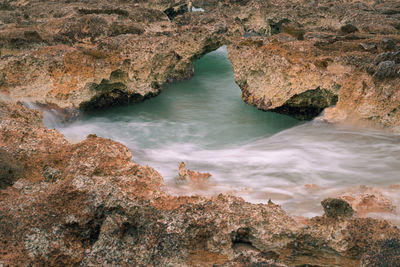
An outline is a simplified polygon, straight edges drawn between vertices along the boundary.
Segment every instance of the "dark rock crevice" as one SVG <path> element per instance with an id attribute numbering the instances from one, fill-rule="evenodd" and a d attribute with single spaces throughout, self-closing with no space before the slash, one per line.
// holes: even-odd
<path id="1" fill-rule="evenodd" d="M 71 236 L 75 236 L 77 238 L 81 241 L 83 247 L 87 248 L 92 246 L 98 239 L 100 234 L 101 228 L 105 218 L 104 206 L 98 207 L 93 216 L 85 225 L 81 225 L 76 222 L 69 223 L 65 225 L 66 230 Z"/>
<path id="2" fill-rule="evenodd" d="M 0 189 L 4 189 L 14 184 L 21 176 L 23 172 L 23 167 L 14 157 L 14 156 L 5 150 L 4 149 L 0 149 Z"/>
<path id="3" fill-rule="evenodd" d="M 116 8 L 114 9 L 87 9 L 83 8 L 78 10 L 79 13 L 82 14 L 86 15 L 91 14 L 95 14 L 118 15 L 125 17 L 127 17 L 129 16 L 129 12 L 128 11 Z"/>
<path id="4" fill-rule="evenodd" d="M 317 88 L 318 89 L 309 90 L 299 94 L 293 96 L 281 106 L 270 110 L 271 111 L 284 114 L 289 115 L 297 119 L 304 120 L 310 120 L 316 117 L 326 108 L 332 106 L 336 104 L 338 100 L 338 95 L 333 93 L 329 90 Z"/>
<path id="5" fill-rule="evenodd" d="M 182 15 L 187 12 L 188 12 L 188 8 L 186 4 L 183 4 L 174 6 L 168 8 L 163 11 L 168 17 L 170 21 L 173 21 L 175 17 L 180 16 L 178 15 Z"/>
<path id="6" fill-rule="evenodd" d="M 281 33 L 282 29 L 282 25 L 291 21 L 289 20 L 285 18 L 285 19 L 280 20 L 276 22 L 275 21 L 270 19 L 268 20 L 271 31 L 272 36 L 273 35 Z"/>
<path id="7" fill-rule="evenodd" d="M 105 93 L 93 97 L 90 101 L 82 103 L 79 108 L 80 110 L 88 112 L 94 110 L 102 109 L 114 106 L 127 104 L 139 102 L 143 101 L 146 99 L 156 96 L 157 94 L 153 93 L 149 93 L 143 96 L 143 95 L 136 93 L 130 94 L 117 88 L 122 84 L 111 84 L 111 90 L 109 90 Z M 112 86 L 116 86 L 115 88 Z"/>
<path id="8" fill-rule="evenodd" d="M 113 106 L 143 101 L 143 100 L 156 95 L 153 93 L 149 93 L 145 95 L 133 92 L 129 92 L 127 84 L 129 83 L 129 79 L 128 74 L 120 69 L 111 72 L 109 79 L 104 79 L 98 84 L 94 83 L 90 85 L 90 90 L 96 94 L 88 101 L 84 102 L 80 105 L 79 109 L 83 111 L 87 111 L 101 109 Z"/>
<path id="9" fill-rule="evenodd" d="M 231 233 L 232 247 L 235 250 L 247 250 L 260 251 L 253 245 L 252 241 L 254 237 L 251 233 L 251 229 L 247 227 L 243 227 L 245 228 L 239 228 L 238 230 Z"/>

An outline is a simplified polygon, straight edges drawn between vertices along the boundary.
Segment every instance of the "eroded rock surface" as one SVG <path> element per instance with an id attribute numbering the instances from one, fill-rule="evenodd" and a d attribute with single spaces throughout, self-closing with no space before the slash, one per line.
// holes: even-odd
<path id="1" fill-rule="evenodd" d="M 276 204 L 250 204 L 237 197 L 226 195 L 221 195 L 209 198 L 195 196 L 191 197 L 176 197 L 166 194 L 163 190 L 164 185 L 162 177 L 152 168 L 140 166 L 131 161 L 132 154 L 125 146 L 111 140 L 89 135 L 85 141 L 70 145 L 58 131 L 46 129 L 41 122 L 42 116 L 38 111 L 28 109 L 20 103 L 9 103 L 1 101 L 0 106 L 1 119 L 0 139 L 3 150 L 17 159 L 25 173 L 0 193 L 0 262 L 5 265 L 18 266 L 27 264 L 38 265 L 99 265 L 122 266 L 127 265 L 150 266 L 250 266 L 255 263 L 264 266 L 294 266 L 306 264 L 324 266 L 367 266 L 371 263 L 396 262 L 398 258 L 400 231 L 385 221 L 339 216 L 322 216 L 300 223 L 289 216 Z M 383 251 L 385 258 L 378 251 Z"/>
<path id="2" fill-rule="evenodd" d="M 163 84 L 176 80 L 185 79 L 193 75 L 193 62 L 202 55 L 219 47 L 226 42 L 226 37 L 233 33 L 228 31 L 227 25 L 230 18 L 225 18 L 219 13 L 191 13 L 183 12 L 171 21 L 165 10 L 187 3 L 184 1 L 109 1 L 105 2 L 91 1 L 32 1 L 23 2 L 17 1 L 6 1 L 0 10 L 0 47 L 1 51 L 0 74 L 0 91 L 14 98 L 23 98 L 43 104 L 54 104 L 62 108 L 74 108 L 89 109 L 130 102 L 139 101 L 159 93 Z M 229 23 L 231 29 L 235 29 L 235 21 Z"/>
<path id="3" fill-rule="evenodd" d="M 400 7 L 397 1 L 291 1 L 232 0 L 226 1 L 205 0 L 193 1 L 195 6 L 205 7 L 206 13 L 185 13 L 185 1 L 64 1 L 4 1 L 0 3 L 0 91 L 14 98 L 25 98 L 51 107 L 89 109 L 142 100 L 159 93 L 165 83 L 190 77 L 193 73 L 193 61 L 207 52 L 227 43 L 236 79 L 243 92 L 243 100 L 262 109 L 282 112 L 304 119 L 312 118 L 327 107 L 337 104 L 324 113 L 328 121 L 366 121 L 388 127 L 399 127 L 399 21 Z M 222 195 L 211 197 L 177 197 L 166 194 L 162 177 L 152 168 L 138 165 L 131 161 L 132 153 L 120 143 L 91 135 L 79 144 L 70 144 L 58 131 L 44 128 L 40 112 L 31 110 L 22 104 L 0 101 L 0 203 L 0 265 L 21 266 L 61 265 L 158 266 L 292 266 L 394 266 L 399 263 L 400 247 L 400 231 L 386 221 L 356 217 L 364 205 L 345 198 L 357 212 L 352 217 L 345 201 L 327 202 L 327 214 L 300 223 L 289 216 L 276 204 L 250 204 L 237 197 Z M 363 197 L 361 203 L 371 199 Z"/>
<path id="4" fill-rule="evenodd" d="M 181 180 L 188 182 L 198 183 L 200 184 L 204 182 L 208 182 L 208 181 L 211 176 L 211 174 L 209 173 L 202 173 L 197 171 L 193 171 L 185 168 L 186 167 L 184 162 L 180 162 L 178 170 L 178 179 Z"/>
<path id="5" fill-rule="evenodd" d="M 359 216 L 368 216 L 369 213 L 387 213 L 396 214 L 396 208 L 390 199 L 386 196 L 380 191 L 372 187 L 364 186 L 359 186 L 357 189 L 344 193 L 339 197 L 344 200 L 350 204 L 357 214 Z"/>
<path id="6" fill-rule="evenodd" d="M 321 204 L 323 206 L 324 210 L 325 213 L 328 218 L 332 218 L 349 217 L 353 216 L 354 212 L 353 208 L 351 207 L 349 203 L 341 199 L 333 198 L 329 198 L 322 201 Z"/>
<path id="7" fill-rule="evenodd" d="M 304 1 L 289 2 L 271 1 L 259 6 L 261 10 L 254 12 L 264 24 L 262 31 L 258 25 L 251 31 L 258 33 L 246 39 L 239 39 L 228 46 L 229 54 L 235 73 L 235 80 L 241 88 L 243 100 L 263 110 L 270 110 L 288 114 L 301 119 L 313 118 L 326 108 L 336 105 L 326 111 L 325 119 L 331 122 L 347 122 L 395 128 L 399 126 L 399 86 L 400 82 L 398 54 L 400 38 L 399 15 L 400 5 L 395 1 L 347 1 L 339 3 L 334 1 L 325 0 L 316 2 Z"/>
<path id="8" fill-rule="evenodd" d="M 1 53 L 0 70 L 0 91 L 14 98 L 26 98 L 44 105 L 56 105 L 62 108 L 90 109 L 143 100 L 159 94 L 164 83 L 189 78 L 193 73 L 193 61 L 224 44 L 228 44 L 229 56 L 233 66 L 236 81 L 241 88 L 244 101 L 261 109 L 288 114 L 300 119 L 312 119 L 327 108 L 324 118 L 331 122 L 359 123 L 394 128 L 399 127 L 399 103 L 400 65 L 398 55 L 400 38 L 399 7 L 398 1 L 341 1 L 325 0 L 316 2 L 301 0 L 295 2 L 250 0 L 243 1 L 229 0 L 222 1 L 204 0 L 193 1 L 194 6 L 205 8 L 205 12 L 187 13 L 186 1 L 173 0 L 157 1 L 72 1 L 30 1 L 7 1 L 0 7 L 0 49 Z"/>

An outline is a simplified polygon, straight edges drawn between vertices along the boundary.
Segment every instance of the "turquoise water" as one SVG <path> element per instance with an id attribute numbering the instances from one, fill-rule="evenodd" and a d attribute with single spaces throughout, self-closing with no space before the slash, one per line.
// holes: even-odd
<path id="1" fill-rule="evenodd" d="M 195 75 L 191 80 L 166 85 L 159 96 L 140 103 L 118 107 L 90 114 L 82 117 L 80 121 L 68 126 L 64 131 L 69 137 L 78 137 L 86 133 L 94 131 L 102 136 L 116 139 L 133 148 L 158 148 L 176 144 L 194 144 L 204 148 L 218 148 L 246 143 L 264 137 L 269 136 L 299 123 L 296 119 L 287 116 L 269 112 L 262 112 L 242 102 L 240 89 L 234 82 L 232 69 L 229 61 L 226 56 L 226 50 L 222 48 L 205 56 L 195 63 Z M 77 129 L 81 126 L 90 127 L 86 129 Z"/>
<path id="2" fill-rule="evenodd" d="M 140 103 L 113 108 L 83 116 L 72 124 L 64 125 L 59 124 L 47 114 L 44 122 L 50 127 L 56 127 L 71 140 L 78 141 L 92 133 L 121 142 L 132 150 L 134 162 L 153 167 L 163 175 L 169 192 L 173 194 L 184 195 L 198 194 L 209 195 L 226 192 L 241 196 L 251 202 L 267 202 L 269 198 L 280 204 L 290 213 L 309 216 L 321 213 L 320 201 L 329 196 L 335 196 L 361 184 L 383 187 L 400 182 L 400 140 L 398 135 L 373 131 L 334 126 L 316 120 L 312 122 L 302 123 L 290 117 L 274 113 L 260 111 L 242 102 L 240 90 L 234 81 L 232 69 L 225 48 L 221 48 L 208 54 L 195 63 L 195 76 L 189 80 L 166 85 L 159 96 Z M 189 169 L 211 172 L 212 176 L 210 182 L 200 186 L 176 182 L 179 161 L 185 161 Z M 400 192 L 390 191 L 387 187 L 385 193 L 398 196 Z M 316 186 L 304 186 L 307 184 L 315 184 Z"/>

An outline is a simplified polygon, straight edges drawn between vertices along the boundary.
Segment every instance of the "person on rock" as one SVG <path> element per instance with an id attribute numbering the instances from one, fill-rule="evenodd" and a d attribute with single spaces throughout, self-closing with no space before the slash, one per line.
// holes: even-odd
<path id="1" fill-rule="evenodd" d="M 188 8 L 188 12 L 192 12 L 193 6 L 193 4 L 191 0 L 188 0 L 188 5 L 187 3 Z"/>

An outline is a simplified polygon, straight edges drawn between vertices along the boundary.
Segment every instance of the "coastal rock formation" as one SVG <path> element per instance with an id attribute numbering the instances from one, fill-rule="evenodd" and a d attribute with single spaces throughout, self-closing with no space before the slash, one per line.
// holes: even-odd
<path id="1" fill-rule="evenodd" d="M 236 80 L 242 90 L 244 101 L 261 109 L 289 114 L 301 119 L 312 119 L 325 109 L 324 119 L 333 122 L 360 122 L 394 128 L 399 127 L 400 82 L 399 23 L 400 6 L 397 1 L 318 1 L 202 0 L 192 2 L 206 9 L 205 13 L 187 13 L 185 0 L 129 1 L 21 1 L 8 0 L 0 2 L 0 92 L 14 99 L 28 99 L 44 107 L 85 110 L 142 100 L 160 93 L 163 84 L 193 76 L 193 61 L 226 43 Z M 92 134 L 79 143 L 71 144 L 57 131 L 44 128 L 42 114 L 25 106 L 22 102 L 8 102 L 0 100 L 0 266 L 68 266 L 72 265 L 147 266 L 316 266 L 396 266 L 400 261 L 400 230 L 386 221 L 360 217 L 372 211 L 390 211 L 395 208 L 380 194 L 349 195 L 323 201 L 325 215 L 297 221 L 272 202 L 265 204 L 251 204 L 231 195 L 178 197 L 166 194 L 162 176 L 151 167 L 138 165 L 132 161 L 132 153 L 122 144 Z"/>
<path id="2" fill-rule="evenodd" d="M 114 141 L 90 135 L 80 143 L 70 145 L 58 131 L 45 129 L 40 112 L 26 108 L 23 104 L 0 101 L 0 112 L 2 119 L 0 126 L 0 142 L 3 152 L 17 159 L 12 165 L 25 171 L 0 192 L 0 263 L 6 266 L 37 265 L 103 265 L 214 266 L 247 266 L 258 263 L 264 266 L 296 266 L 311 265 L 328 266 L 367 266 L 398 262 L 400 231 L 386 222 L 368 218 L 337 217 L 328 215 L 340 212 L 340 205 L 330 205 L 328 214 L 299 223 L 284 212 L 281 207 L 272 203 L 264 204 L 249 204 L 239 197 L 220 195 L 209 198 L 196 196 L 190 197 L 173 197 L 163 191 L 163 179 L 153 168 L 138 165 L 131 161 L 132 154 L 126 147 Z"/>
<path id="3" fill-rule="evenodd" d="M 158 1 L 136 2 L 116 1 L 100 3 L 96 1 L 63 2 L 55 1 L 33 1 L 22 2 L 8 0 L 0 9 L 0 56 L 0 91 L 16 99 L 22 98 L 45 105 L 56 105 L 62 108 L 73 108 L 90 109 L 123 103 L 139 101 L 158 94 L 165 83 L 190 77 L 193 73 L 193 62 L 204 54 L 221 46 L 229 35 L 227 25 L 228 19 L 222 18 L 220 14 L 186 13 L 175 18 L 171 21 L 164 11 L 180 3 L 171 1 Z M 232 21 L 229 29 L 234 29 L 236 24 Z"/>
<path id="4" fill-rule="evenodd" d="M 316 55 L 314 45 L 307 41 L 294 41 L 288 42 L 272 41 L 264 45 L 262 40 L 260 44 L 250 39 L 242 41 L 237 45 L 229 45 L 229 57 L 235 72 L 236 83 L 241 87 L 243 100 L 249 104 L 254 105 L 263 110 L 270 110 L 288 114 L 300 119 L 310 119 L 320 114 L 323 109 L 336 104 L 340 88 L 339 82 L 351 69 L 331 61 L 328 68 L 329 54 Z M 244 62 L 243 58 L 249 59 Z"/>
<path id="5" fill-rule="evenodd" d="M 337 104 L 334 108 L 327 109 L 324 118 L 331 122 L 347 122 L 394 128 L 399 127 L 399 88 L 400 80 L 398 54 L 400 39 L 399 15 L 400 7 L 396 1 L 347 1 L 339 3 L 328 0 L 315 2 L 305 1 L 288 2 L 272 1 L 256 7 L 262 9 L 253 14 L 263 14 L 265 31 L 249 30 L 257 34 L 234 41 L 228 46 L 229 55 L 235 74 L 235 80 L 242 90 L 242 97 L 244 101 L 261 109 L 288 114 L 301 119 L 310 119 L 316 116 L 326 108 Z"/>
<path id="6" fill-rule="evenodd" d="M 205 12 L 188 13 L 185 0 L 146 1 L 127 1 L 117 0 L 110 2 L 86 1 L 30 1 L 5 1 L 0 8 L 0 91 L 16 99 L 24 98 L 46 106 L 74 109 L 94 109 L 123 103 L 140 101 L 158 94 L 165 83 L 188 78 L 193 75 L 193 62 L 204 54 L 221 46 L 227 44 L 237 84 L 241 87 L 243 100 L 262 109 L 288 114 L 300 119 L 312 119 L 326 109 L 324 117 L 327 121 L 357 123 L 394 128 L 399 127 L 399 58 L 400 27 L 398 15 L 400 8 L 396 0 L 378 1 L 348 1 L 340 2 L 325 0 L 316 2 L 301 0 L 295 2 L 250 0 L 243 1 L 229 0 L 203 0 L 193 1 L 194 6 L 205 8 Z"/>
<path id="7" fill-rule="evenodd" d="M 44 179 L 43 172 L 47 166 L 57 167 L 60 163 L 66 163 L 61 152 L 68 143 L 64 137 L 58 131 L 48 129 L 43 126 L 41 114 L 37 111 L 29 109 L 20 102 L 13 104 L 1 101 L 0 104 L 0 145 L 2 153 L 2 163 L 10 165 L 9 170 L 15 169 L 20 171 L 12 171 L 13 179 L 8 178 L 13 181 L 21 177 L 34 181 L 32 182 Z M 32 129 L 35 129 L 34 134 Z"/>
<path id="8" fill-rule="evenodd" d="M 341 199 L 331 198 L 329 198 L 322 201 L 321 204 L 323 206 L 325 214 L 328 218 L 330 218 L 351 217 L 352 216 L 354 212 L 352 208 L 349 203 Z"/>

